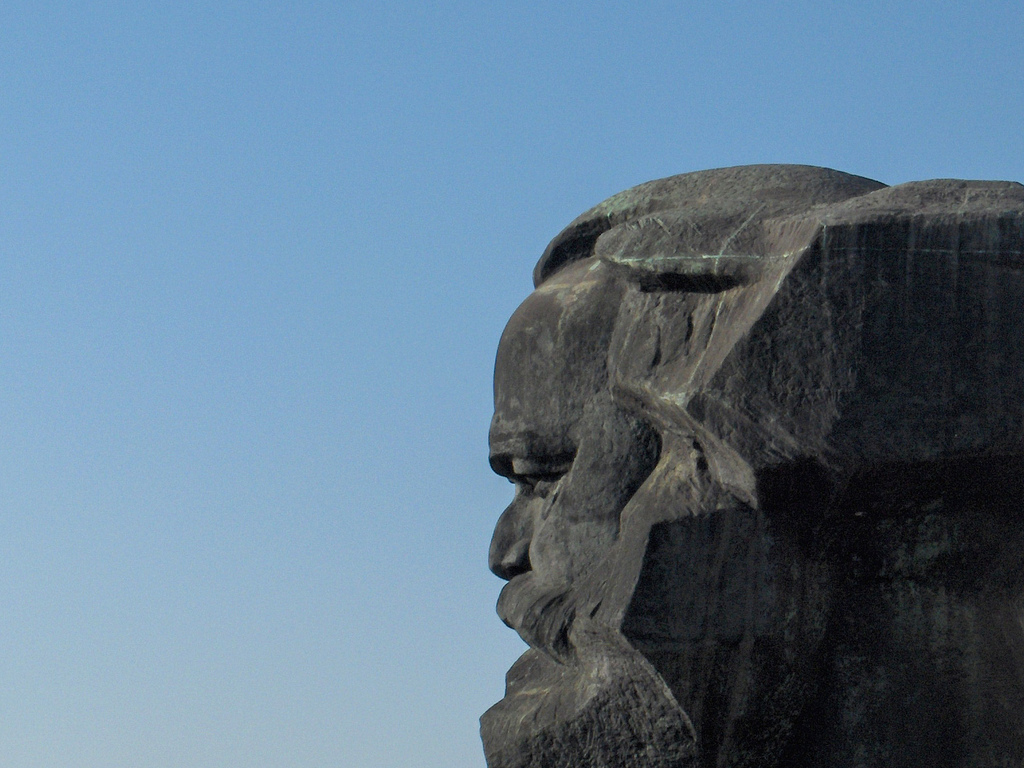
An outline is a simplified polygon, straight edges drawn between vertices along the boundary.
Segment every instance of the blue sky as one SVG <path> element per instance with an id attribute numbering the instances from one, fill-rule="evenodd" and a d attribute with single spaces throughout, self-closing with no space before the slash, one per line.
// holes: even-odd
<path id="1" fill-rule="evenodd" d="M 38 2 L 0 6 L 0 688 L 0 764 L 11 767 L 482 768 L 476 718 L 502 693 L 503 673 L 523 647 L 492 611 L 501 583 L 485 569 L 490 531 L 512 489 L 486 467 L 486 438 L 494 350 L 504 321 L 530 289 L 530 269 L 549 239 L 582 210 L 629 185 L 681 172 L 758 161 L 826 165 L 892 183 L 940 176 L 1024 180 L 1024 4 L 1009 2 L 833 2 L 293 3 Z"/>

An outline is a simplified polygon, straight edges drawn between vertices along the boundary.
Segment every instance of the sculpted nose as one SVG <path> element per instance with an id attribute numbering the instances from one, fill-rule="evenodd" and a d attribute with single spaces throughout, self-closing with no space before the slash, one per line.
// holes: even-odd
<path id="1" fill-rule="evenodd" d="M 499 518 L 491 541 L 488 562 L 490 570 L 502 579 L 509 580 L 515 576 L 530 570 L 529 549 L 532 536 L 532 516 L 529 511 L 529 505 L 517 497 L 506 509 Z"/>

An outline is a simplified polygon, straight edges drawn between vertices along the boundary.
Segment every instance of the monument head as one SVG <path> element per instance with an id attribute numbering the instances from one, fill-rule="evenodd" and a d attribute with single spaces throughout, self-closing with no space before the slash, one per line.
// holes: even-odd
<path id="1" fill-rule="evenodd" d="M 1024 760 L 1024 527 L 1020 523 L 1024 458 L 1024 186 L 1003 182 L 924 181 L 895 187 L 830 170 L 803 166 L 750 166 L 684 174 L 626 190 L 583 214 L 551 242 L 534 271 L 536 289 L 512 316 L 498 347 L 490 443 L 492 468 L 515 484 L 514 499 L 498 520 L 489 555 L 490 569 L 508 582 L 499 597 L 498 613 L 531 647 L 508 673 L 506 696 L 482 717 L 482 733 L 490 768 L 726 766 L 997 765 Z"/>

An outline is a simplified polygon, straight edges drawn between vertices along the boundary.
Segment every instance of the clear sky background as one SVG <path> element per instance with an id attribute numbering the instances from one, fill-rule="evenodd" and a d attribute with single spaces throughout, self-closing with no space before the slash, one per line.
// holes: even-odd
<path id="1" fill-rule="evenodd" d="M 476 718 L 502 695 L 503 673 L 524 647 L 493 613 L 501 582 L 485 569 L 489 534 L 512 489 L 489 471 L 485 455 L 494 351 L 504 322 L 530 289 L 530 269 L 550 238 L 580 212 L 625 187 L 674 173 L 737 164 L 784 161 L 829 166 L 891 183 L 939 177 L 1024 180 L 1024 2 L 1000 2 L 415 2 L 7 2 L 0 5 L 0 764 L 9 768 L 321 768 L 483 768 Z"/>

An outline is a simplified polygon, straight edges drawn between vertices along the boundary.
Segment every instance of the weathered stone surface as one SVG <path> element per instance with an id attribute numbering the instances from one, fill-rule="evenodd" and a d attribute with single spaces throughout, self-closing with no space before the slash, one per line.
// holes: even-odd
<path id="1" fill-rule="evenodd" d="M 499 599 L 498 614 L 532 646 L 508 674 L 506 696 L 481 718 L 485 750 L 490 768 L 730 766 L 939 768 L 1024 765 L 1024 186 L 1011 182 L 931 181 L 891 186 L 834 171 L 800 166 L 750 166 L 686 174 L 628 189 L 580 216 L 551 243 L 534 272 L 537 289 L 515 313 L 501 340 L 495 372 L 495 413 L 490 433 L 492 467 L 517 485 L 515 498 L 499 519 L 490 551 L 490 568 L 508 582 Z"/>

